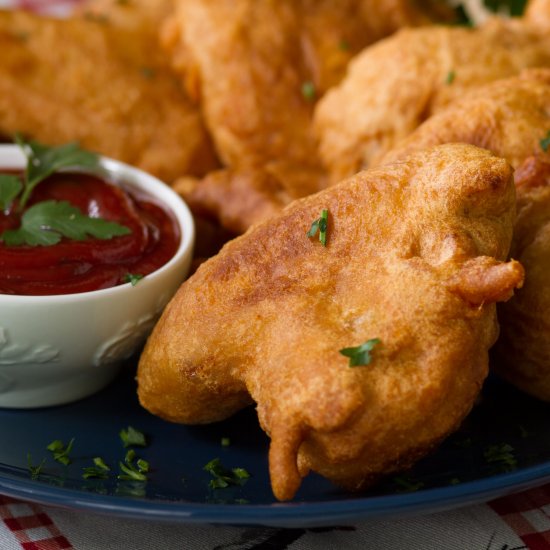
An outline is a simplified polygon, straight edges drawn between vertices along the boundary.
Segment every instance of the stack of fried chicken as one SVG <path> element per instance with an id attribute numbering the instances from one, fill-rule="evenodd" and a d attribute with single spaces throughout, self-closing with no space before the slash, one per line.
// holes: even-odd
<path id="1" fill-rule="evenodd" d="M 83 146 L 141 167 L 172 185 L 189 203 L 199 224 L 198 255 L 209 255 L 173 298 L 149 339 L 138 365 L 138 394 L 143 407 L 173 422 L 196 424 L 218 421 L 255 402 L 261 426 L 271 438 L 269 461 L 273 492 L 280 501 L 293 498 L 307 472 L 314 471 L 351 490 L 365 489 L 382 476 L 408 468 L 458 428 L 475 403 L 489 369 L 489 349 L 495 345 L 494 371 L 535 398 L 550 401 L 550 106 L 550 0 L 531 0 L 522 18 L 490 18 L 475 29 L 452 24 L 454 13 L 441 2 L 400 0 L 91 0 L 69 19 L 49 19 L 21 12 L 0 12 L 0 133 L 7 137 L 18 132 L 52 145 L 77 139 Z"/>

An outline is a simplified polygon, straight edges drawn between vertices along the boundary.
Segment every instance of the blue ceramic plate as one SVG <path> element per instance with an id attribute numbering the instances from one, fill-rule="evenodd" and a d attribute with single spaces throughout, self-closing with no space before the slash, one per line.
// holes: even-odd
<path id="1" fill-rule="evenodd" d="M 127 371 L 110 387 L 94 396 L 70 405 L 38 410 L 20 411 L 0 409 L 0 493 L 41 503 L 134 518 L 174 521 L 303 527 L 350 523 L 363 518 L 433 511 L 485 500 L 550 480 L 550 406 L 523 395 L 498 380 L 490 380 L 486 385 L 480 402 L 459 431 L 444 442 L 437 452 L 418 463 L 416 467 L 405 475 L 389 479 L 366 494 L 354 495 L 342 491 L 316 475 L 307 476 L 294 501 L 282 504 L 275 501 L 270 490 L 267 462 L 268 439 L 259 428 L 253 408 L 243 411 L 228 421 L 210 426 L 188 427 L 167 423 L 143 411 L 137 402 L 132 371 Z M 119 461 L 124 460 L 125 451 L 118 432 L 130 425 L 147 434 L 149 443 L 145 449 L 136 448 L 137 455 L 150 462 L 151 470 L 147 482 L 134 482 L 117 479 Z M 208 486 L 212 476 L 202 468 L 215 457 L 227 468 L 244 467 L 252 476 L 241 486 L 213 489 Z M 54 461 L 46 447 L 52 440 L 59 439 L 66 443 L 74 436 L 73 463 L 66 467 Z M 82 468 L 91 465 L 94 456 L 101 456 L 113 469 L 107 480 L 82 479 Z M 28 455 L 34 467 L 45 459 L 40 476 L 32 480 L 28 466 Z M 230 446 L 222 445 L 222 438 L 229 438 Z"/>

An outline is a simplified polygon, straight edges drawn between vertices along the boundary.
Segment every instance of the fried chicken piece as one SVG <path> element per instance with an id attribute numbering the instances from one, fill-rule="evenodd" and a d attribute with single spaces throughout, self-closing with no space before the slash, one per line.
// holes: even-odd
<path id="1" fill-rule="evenodd" d="M 550 154 L 547 141 L 550 125 L 550 69 L 525 71 L 521 76 L 496 82 L 479 89 L 469 97 L 455 103 L 429 119 L 385 156 L 381 162 L 394 162 L 426 147 L 444 143 L 464 142 L 483 147 L 508 160 L 516 169 L 515 175 L 518 199 L 518 213 L 511 252 L 513 257 L 521 262 L 526 271 L 525 285 L 510 302 L 501 306 L 499 312 L 501 335 L 496 347 L 497 355 L 494 368 L 499 374 L 525 391 L 543 400 L 550 401 L 550 283 L 547 276 L 550 265 Z"/>
<path id="2" fill-rule="evenodd" d="M 514 77 L 497 81 L 478 88 L 435 114 L 418 127 L 413 133 L 399 142 L 384 156 L 378 159 L 379 164 L 398 161 L 414 152 L 436 145 L 459 142 L 467 143 L 490 150 L 495 154 L 506 159 L 515 168 L 520 167 L 526 159 L 532 156 L 545 155 L 540 143 L 550 129 L 550 69 L 529 69 Z"/>
<path id="3" fill-rule="evenodd" d="M 408 135 L 427 118 L 472 89 L 498 79 L 516 75 L 524 68 L 550 66 L 550 43 L 546 33 L 537 33 L 522 21 L 493 19 L 479 29 L 436 27 L 405 30 L 365 50 L 352 62 L 347 76 L 341 84 L 326 95 L 317 106 L 314 123 L 319 142 L 320 154 L 332 177 L 332 181 L 336 181 L 376 162 L 401 139 Z"/>
<path id="4" fill-rule="evenodd" d="M 137 166 L 169 182 L 184 174 L 202 175 L 216 166 L 216 159 L 199 112 L 189 101 L 167 68 L 155 65 L 153 53 L 148 59 L 135 56 L 136 50 L 119 30 L 108 23 L 97 20 L 45 18 L 22 12 L 0 10 L 0 134 L 9 135 L 19 132 L 45 143 L 54 144 L 77 140 L 84 147 Z"/>
<path id="5" fill-rule="evenodd" d="M 361 489 L 387 473 L 406 469 L 455 429 L 470 410 L 487 373 L 487 351 L 497 337 L 494 301 L 506 300 L 523 279 L 523 270 L 517 262 L 504 263 L 512 235 L 515 199 L 511 168 L 505 161 L 470 145 L 447 145 L 420 153 L 400 163 L 364 172 L 320 193 L 294 202 L 278 215 L 229 243 L 184 283 L 162 316 L 144 350 L 138 367 L 138 393 L 141 404 L 154 414 L 175 422 L 196 424 L 220 421 L 255 400 L 261 425 L 271 438 L 269 461 L 272 488 L 277 499 L 291 499 L 310 469 L 349 489 Z M 340 350 L 378 338 L 381 342 L 372 349 L 372 363 L 351 368 Z M 324 209 L 329 211 L 326 246 L 305 234 Z"/>
<path id="6" fill-rule="evenodd" d="M 155 64 L 169 64 L 160 45 L 160 29 L 164 21 L 173 12 L 173 0 L 129 0 L 122 2 L 118 0 L 88 0 L 78 6 L 74 13 L 75 16 L 79 16 L 115 27 L 118 33 L 122 33 L 126 36 L 120 38 L 126 48 L 134 48 L 136 58 L 149 59 L 154 58 Z"/>
<path id="7" fill-rule="evenodd" d="M 546 32 L 550 31 L 550 0 L 530 0 L 528 1 L 524 16 L 526 21 L 530 24 L 538 28 L 539 31 Z"/>
<path id="8" fill-rule="evenodd" d="M 105 19 L 110 23 L 120 29 L 125 29 L 139 35 L 155 36 L 153 41 L 158 43 L 160 28 L 164 20 L 172 13 L 174 6 L 174 0 L 129 0 L 125 1 L 115 0 L 87 0 L 79 5 L 75 13 L 94 18 Z"/>
<path id="9" fill-rule="evenodd" d="M 329 88 L 340 80 L 351 57 L 363 47 L 407 24 L 428 23 L 432 17 L 449 16 L 435 12 L 436 2 L 427 2 L 428 8 L 420 8 L 408 0 L 387 0 L 383 2 L 371 0 L 285 0 L 278 2 L 267 0 L 175 0 L 176 12 L 164 29 L 164 43 L 173 59 L 175 69 L 180 71 L 189 94 L 200 103 L 219 156 L 230 171 L 207 182 L 210 206 L 216 198 L 212 214 L 222 211 L 222 220 L 228 217 L 224 212 L 227 197 L 224 190 L 235 185 L 234 179 L 251 182 L 253 194 L 259 182 L 266 181 L 268 186 L 262 192 L 267 211 L 277 204 L 277 197 L 270 201 L 269 192 L 274 177 L 290 199 L 302 197 L 325 187 L 326 181 L 318 162 L 316 147 L 311 131 L 313 103 Z M 244 220 L 259 218 L 256 214 L 245 211 L 239 216 Z M 192 202 L 197 202 L 191 196 L 183 195 Z M 220 186 L 217 194 L 214 181 Z M 236 175 L 242 169 L 245 176 Z"/>
<path id="10" fill-rule="evenodd" d="M 516 182 L 518 193 L 518 217 L 516 222 L 511 255 L 524 265 L 526 272 L 525 285 L 508 304 L 503 304 L 499 311 L 499 318 L 501 322 L 501 335 L 496 347 L 497 355 L 493 370 L 522 390 L 540 399 L 550 402 L 550 283 L 548 279 L 550 268 L 550 159 L 547 154 L 545 158 L 531 157 L 516 172 Z"/>
<path id="11" fill-rule="evenodd" d="M 239 171 L 226 169 L 212 172 L 202 180 L 188 177 L 178 179 L 173 186 L 174 190 L 182 196 L 195 215 L 200 215 L 213 218 L 219 222 L 221 226 L 237 235 L 244 233 L 249 227 L 273 216 L 282 210 L 292 199 L 288 194 L 278 178 L 266 170 L 243 169 Z"/>

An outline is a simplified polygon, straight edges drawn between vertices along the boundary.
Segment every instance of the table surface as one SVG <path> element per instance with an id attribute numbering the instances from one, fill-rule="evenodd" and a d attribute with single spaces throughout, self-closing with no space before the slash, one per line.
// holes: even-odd
<path id="1" fill-rule="evenodd" d="M 381 550 L 403 549 L 488 550 L 550 550 L 550 483 L 540 487 L 500 498 L 490 502 L 437 513 L 394 519 L 371 519 L 351 525 L 339 525 L 315 528 L 236 527 L 219 525 L 202 525 L 135 520 L 38 505 L 0 495 L 0 549 L 5 550 L 45 550 L 68 549 L 135 550 L 157 548 L 191 548 L 245 550 L 266 548 L 277 550 L 289 548 L 299 550 L 326 548 L 371 548 Z M 0 8 L 23 8 L 36 11 L 63 14 L 81 0 L 0 0 Z"/>

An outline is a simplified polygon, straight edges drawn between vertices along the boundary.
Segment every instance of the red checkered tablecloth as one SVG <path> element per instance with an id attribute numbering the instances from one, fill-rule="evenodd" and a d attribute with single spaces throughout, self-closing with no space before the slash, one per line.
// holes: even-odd
<path id="1" fill-rule="evenodd" d="M 140 521 L 39 505 L 0 495 L 0 550 L 56 550 L 61 549 L 96 550 L 134 550 L 196 548 L 238 550 L 266 549 L 281 550 L 288 548 L 299 550 L 326 548 L 344 549 L 409 550 L 550 550 L 550 483 L 541 487 L 501 498 L 488 503 L 448 511 L 402 519 L 368 520 L 353 526 L 311 529 L 281 529 L 262 527 L 239 528 L 235 527 L 171 524 Z M 63 16 L 83 0 L 0 0 L 0 8 L 18 8 Z"/>

